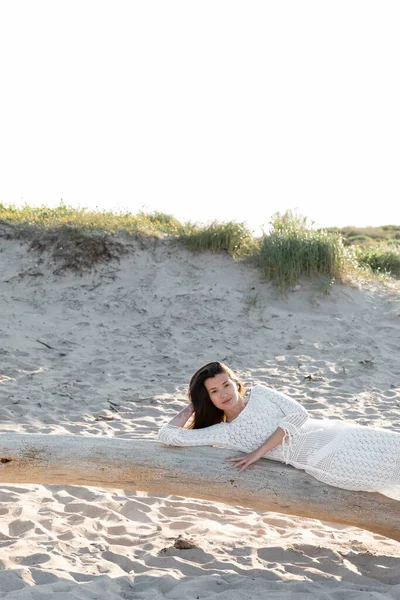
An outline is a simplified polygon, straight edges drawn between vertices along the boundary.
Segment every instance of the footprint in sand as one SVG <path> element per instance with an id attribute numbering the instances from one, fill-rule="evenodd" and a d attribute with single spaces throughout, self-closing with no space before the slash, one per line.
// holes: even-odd
<path id="1" fill-rule="evenodd" d="M 34 581 L 35 585 L 43 585 L 54 584 L 53 592 L 57 591 L 55 587 L 58 581 L 58 577 L 52 573 L 47 572 L 40 569 L 31 568 L 29 571 L 31 576 Z M 53 597 L 57 597 L 55 594 Z"/>
<path id="2" fill-rule="evenodd" d="M 389 399 L 395 398 L 395 397 L 399 394 L 395 391 L 388 390 L 383 393 L 383 397 Z"/>
<path id="3" fill-rule="evenodd" d="M 144 513 L 151 510 L 145 505 L 141 503 L 133 501 L 130 501 L 125 504 L 125 506 L 121 509 L 120 514 L 124 516 L 130 520 L 135 521 L 141 523 L 147 523 L 153 520 Z"/>
<path id="4" fill-rule="evenodd" d="M 182 520 L 182 521 L 177 520 L 171 523 L 170 522 L 169 528 L 172 530 L 186 530 L 194 526 L 194 522 Z"/>
<path id="5" fill-rule="evenodd" d="M 89 489 L 83 487 L 65 486 L 65 491 L 73 497 L 88 501 L 89 502 L 93 502 L 101 499 L 102 495 L 95 492 Z"/>
<path id="6" fill-rule="evenodd" d="M 2 502 L 13 501 L 18 499 L 18 495 L 22 493 L 27 493 L 32 491 L 31 489 L 23 488 L 16 488 L 8 486 L 3 488 L 0 492 L 0 502 Z M 14 495 L 16 494 L 17 496 Z"/>
<path id="7" fill-rule="evenodd" d="M 75 534 L 71 531 L 58 535 L 58 539 L 62 541 L 69 541 L 75 538 Z"/>
<path id="8" fill-rule="evenodd" d="M 26 520 L 15 520 L 9 524 L 9 534 L 12 536 L 18 537 L 29 531 L 35 527 L 35 523 L 29 520 L 25 521 Z"/>
<path id="9" fill-rule="evenodd" d="M 110 551 L 107 551 L 102 554 L 103 559 L 113 563 L 120 567 L 124 572 L 129 573 L 133 571 L 138 572 L 138 565 L 125 556 L 123 555 L 114 553 Z"/>
<path id="10" fill-rule="evenodd" d="M 99 507 L 83 503 L 75 502 L 71 502 L 65 505 L 65 512 L 78 513 L 83 515 L 89 518 L 100 518 L 100 519 L 108 517 L 108 511 Z"/>
<path id="11" fill-rule="evenodd" d="M 49 554 L 47 554 L 43 553 L 43 554 L 38 553 L 30 556 L 24 557 L 22 557 L 19 561 L 18 559 L 15 561 L 24 566 L 30 566 L 42 564 L 49 561 L 51 557 Z"/>

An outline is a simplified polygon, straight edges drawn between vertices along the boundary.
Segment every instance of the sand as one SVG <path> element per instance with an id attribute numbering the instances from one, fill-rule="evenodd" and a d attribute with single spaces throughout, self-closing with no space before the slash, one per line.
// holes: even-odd
<path id="1" fill-rule="evenodd" d="M 261 382 L 280 389 L 300 401 L 316 417 L 331 417 L 400 430 L 400 297 L 398 283 L 388 287 L 365 283 L 360 286 L 334 284 L 328 295 L 320 282 L 304 282 L 282 298 L 251 266 L 238 263 L 227 255 L 192 254 L 168 239 L 146 245 L 127 241 L 129 254 L 86 274 L 59 273 L 48 256 L 29 251 L 26 243 L 0 238 L 0 432 L 14 432 L 155 439 L 158 428 L 184 406 L 187 383 L 192 373 L 205 362 L 221 359 L 234 369 L 248 386 Z M 356 528 L 342 527 L 319 521 L 186 498 L 118 489 L 37 485 L 0 486 L 0 599 L 137 599 L 190 598 L 225 599 L 384 599 L 400 598 L 400 543 Z"/>

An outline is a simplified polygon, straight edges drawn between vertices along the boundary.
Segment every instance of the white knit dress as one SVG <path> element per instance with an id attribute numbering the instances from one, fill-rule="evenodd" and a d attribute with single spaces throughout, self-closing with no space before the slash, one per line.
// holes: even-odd
<path id="1" fill-rule="evenodd" d="M 230 448 L 248 453 L 256 449 L 280 426 L 286 433 L 283 443 L 266 454 L 264 458 L 284 462 L 304 471 L 322 482 L 341 488 L 360 491 L 378 492 L 400 501 L 400 433 L 384 429 L 354 424 L 339 420 L 326 420 L 310 418 L 305 408 L 285 394 L 262 385 L 257 385 L 252 388 L 248 402 L 240 414 L 230 423 L 225 422 L 201 429 L 187 429 L 166 424 L 161 427 L 158 434 L 158 439 L 165 444 L 177 446 L 191 446 L 214 445 Z"/>

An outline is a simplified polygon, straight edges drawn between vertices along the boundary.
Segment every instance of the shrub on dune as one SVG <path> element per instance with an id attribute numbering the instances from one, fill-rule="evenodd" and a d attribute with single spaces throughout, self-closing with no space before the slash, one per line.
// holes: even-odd
<path id="1" fill-rule="evenodd" d="M 290 211 L 281 216 L 278 212 L 271 221 L 272 228 L 268 235 L 263 236 L 256 262 L 263 272 L 266 278 L 273 280 L 281 287 L 293 286 L 303 276 L 328 276 L 332 281 L 342 279 L 350 258 L 340 235 L 323 230 L 317 230 L 307 223 L 306 218 L 294 216 Z"/>
<path id="2" fill-rule="evenodd" d="M 363 247 L 361 246 L 356 249 L 356 255 L 359 266 L 370 268 L 373 272 L 389 274 L 396 277 L 400 277 L 400 246 L 393 244 L 381 246 L 382 245 Z"/>

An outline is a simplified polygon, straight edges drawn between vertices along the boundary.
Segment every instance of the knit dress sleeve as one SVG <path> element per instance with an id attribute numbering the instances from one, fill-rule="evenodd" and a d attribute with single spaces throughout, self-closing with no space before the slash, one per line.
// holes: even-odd
<path id="1" fill-rule="evenodd" d="M 285 461 L 287 464 L 293 436 L 297 435 L 302 425 L 306 422 L 309 417 L 307 410 L 298 402 L 284 393 L 267 387 L 263 385 L 256 385 L 252 390 L 252 395 L 258 398 L 260 402 L 265 402 L 269 404 L 270 408 L 269 413 L 272 413 L 277 426 L 284 430 L 285 434 L 282 444 Z"/>
<path id="2" fill-rule="evenodd" d="M 290 434 L 298 433 L 298 430 L 309 417 L 307 410 L 298 402 L 284 393 L 262 385 L 256 385 L 252 390 L 252 394 L 261 398 L 263 397 L 269 402 L 274 405 L 274 409 L 278 416 L 278 426 L 285 430 Z"/>
<path id="3" fill-rule="evenodd" d="M 187 429 L 180 427 L 173 426 L 167 423 L 162 426 L 158 433 L 158 440 L 166 445 L 179 446 L 203 446 L 216 445 L 221 446 L 227 443 L 226 425 L 224 423 L 220 423 L 200 429 Z"/>

